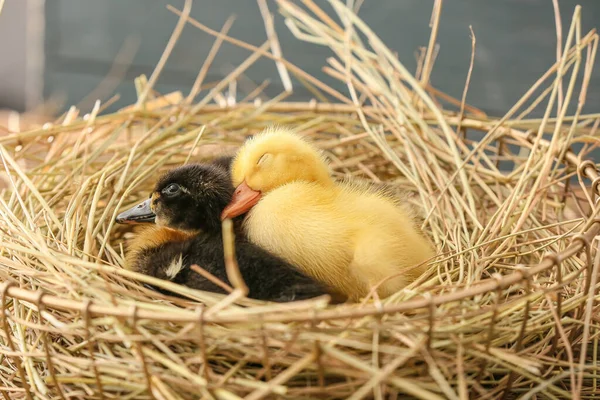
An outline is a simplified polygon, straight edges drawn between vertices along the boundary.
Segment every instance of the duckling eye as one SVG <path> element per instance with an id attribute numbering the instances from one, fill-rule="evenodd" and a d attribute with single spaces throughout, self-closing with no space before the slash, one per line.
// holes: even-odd
<path id="1" fill-rule="evenodd" d="M 264 153 L 259 159 L 257 163 L 258 166 L 264 165 L 268 163 L 271 159 L 272 158 L 272 154 L 268 153 Z"/>
<path id="2" fill-rule="evenodd" d="M 179 185 L 175 183 L 168 185 L 167 187 L 162 190 L 162 193 L 168 196 L 172 197 L 176 196 L 181 193 L 181 189 L 180 185 Z"/>

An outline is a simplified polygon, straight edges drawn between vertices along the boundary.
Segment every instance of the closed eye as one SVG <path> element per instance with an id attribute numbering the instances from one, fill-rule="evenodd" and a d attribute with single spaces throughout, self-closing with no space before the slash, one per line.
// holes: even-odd
<path id="1" fill-rule="evenodd" d="M 267 162 L 272 158 L 272 154 L 268 153 L 266 153 L 262 155 L 257 162 L 258 167 L 259 166 L 266 163 Z"/>

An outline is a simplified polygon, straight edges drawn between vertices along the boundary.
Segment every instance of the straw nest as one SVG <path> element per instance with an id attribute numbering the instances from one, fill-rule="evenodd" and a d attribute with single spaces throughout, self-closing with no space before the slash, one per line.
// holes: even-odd
<path id="1" fill-rule="evenodd" d="M 432 37 L 415 77 L 402 64 L 351 11 L 338 1 L 331 1 L 341 23 L 329 18 L 309 0 L 304 9 L 287 1 L 278 2 L 289 27 L 299 39 L 330 47 L 334 55 L 323 70 L 348 85 L 346 94 L 336 91 L 282 59 L 270 16 L 262 1 L 269 41 L 259 48 L 248 45 L 190 19 L 187 2 L 176 30 L 153 76 L 136 80 L 139 102 L 114 114 L 103 114 L 101 103 L 83 117 L 75 107 L 52 124 L 2 136 L 0 148 L 8 187 L 0 200 L 1 253 L 0 392 L 5 399 L 106 398 L 132 399 L 391 398 L 408 396 L 428 399 L 482 397 L 592 398 L 598 392 L 600 320 L 597 245 L 599 180 L 596 166 L 584 158 L 593 147 L 597 117 L 580 114 L 599 36 L 593 32 L 582 36 L 577 8 L 560 59 L 502 119 L 491 117 L 430 87 L 429 83 L 439 12 L 435 16 Z M 368 298 L 363 304 L 331 306 L 323 299 L 287 304 L 269 304 L 190 290 L 121 269 L 126 231 L 113 223 L 117 213 L 144 197 L 158 175 L 169 168 L 234 150 L 246 137 L 273 123 L 290 125 L 316 142 L 330 157 L 336 176 L 390 183 L 422 210 L 424 231 L 429 232 L 439 251 L 427 274 L 409 288 L 383 301 Z M 176 92 L 162 97 L 151 90 L 185 22 L 217 36 L 214 52 L 226 41 L 251 49 L 248 59 L 223 81 L 201 89 L 211 55 L 188 97 Z M 260 56 L 273 58 L 286 88 L 292 75 L 312 90 L 318 101 L 303 103 L 280 102 L 285 94 L 267 101 L 254 101 L 261 87 L 244 99 L 236 98 L 234 81 Z M 165 297 L 143 286 L 147 282 L 186 295 L 189 301 Z M 535 105 L 547 105 L 543 120 L 527 116 Z M 576 142 L 585 146 L 578 156 L 568 149 Z"/>

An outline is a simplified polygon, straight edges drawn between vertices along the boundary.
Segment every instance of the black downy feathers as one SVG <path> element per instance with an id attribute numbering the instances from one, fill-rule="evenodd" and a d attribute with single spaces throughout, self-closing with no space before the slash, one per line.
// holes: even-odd
<path id="1" fill-rule="evenodd" d="M 231 199 L 234 189 L 231 182 L 228 170 L 232 157 L 221 157 L 209 164 L 191 164 L 171 170 L 161 177 L 149 199 L 137 206 L 120 214 L 117 219 L 118 223 L 156 222 L 135 239 L 129 250 L 127 267 L 132 270 L 187 286 L 196 289 L 226 294 L 224 289 L 189 268 L 196 264 L 230 286 L 225 268 L 220 215 Z M 327 289 L 320 283 L 307 276 L 285 261 L 248 241 L 239 228 L 242 216 L 233 222 L 236 227 L 235 244 L 236 257 L 242 277 L 249 289 L 249 298 L 282 302 L 312 298 L 327 293 Z"/>

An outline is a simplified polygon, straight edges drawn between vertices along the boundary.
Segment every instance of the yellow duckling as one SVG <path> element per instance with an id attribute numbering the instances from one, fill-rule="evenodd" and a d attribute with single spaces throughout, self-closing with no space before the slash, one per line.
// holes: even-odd
<path id="1" fill-rule="evenodd" d="M 248 213 L 243 224 L 250 240 L 298 266 L 307 274 L 333 287 L 355 302 L 366 295 L 375 286 L 379 284 L 377 291 L 380 297 L 387 297 L 413 281 L 426 270 L 426 261 L 435 255 L 430 243 L 416 226 L 407 207 L 400 204 L 397 196 L 369 185 L 334 181 L 330 175 L 328 165 L 319 151 L 301 137 L 285 130 L 276 129 L 266 131 L 247 141 L 239 150 L 231 166 L 232 181 L 236 189 L 232 200 L 222 213 L 222 219 L 229 218 Z"/>

